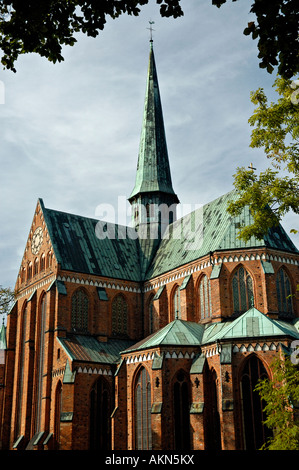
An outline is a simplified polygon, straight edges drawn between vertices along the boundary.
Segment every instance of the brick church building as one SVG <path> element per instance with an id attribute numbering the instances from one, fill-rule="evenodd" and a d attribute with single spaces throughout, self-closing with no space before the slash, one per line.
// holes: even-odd
<path id="1" fill-rule="evenodd" d="M 260 448 L 267 437 L 260 397 L 252 390 L 260 377 L 271 377 L 270 364 L 274 357 L 290 350 L 292 341 L 299 339 L 299 305 L 297 297 L 299 252 L 281 226 L 273 228 L 261 241 L 253 237 L 246 243 L 238 238 L 238 228 L 252 219 L 247 207 L 239 217 L 231 218 L 226 210 L 227 202 L 238 197 L 233 190 L 185 216 L 177 219 L 176 211 L 179 200 L 172 185 L 154 53 L 151 40 L 144 113 L 135 185 L 128 199 L 132 207 L 132 228 L 46 208 L 42 199 L 38 200 L 16 283 L 17 298 L 8 316 L 7 327 L 1 327 L 0 382 L 0 440 L 2 449 L 73 450 L 101 449 L 124 450 L 150 449 L 155 450 L 239 450 Z"/>

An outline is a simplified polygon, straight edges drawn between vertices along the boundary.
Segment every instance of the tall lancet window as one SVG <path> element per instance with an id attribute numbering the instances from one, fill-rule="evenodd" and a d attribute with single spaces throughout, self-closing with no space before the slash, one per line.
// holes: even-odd
<path id="1" fill-rule="evenodd" d="M 124 296 L 119 294 L 113 299 L 112 306 L 112 334 L 118 336 L 126 336 L 128 332 L 128 305 L 126 300 Z"/>
<path id="2" fill-rule="evenodd" d="M 181 319 L 181 300 L 180 291 L 180 287 L 178 286 L 175 290 L 173 296 L 173 305 L 174 319 Z"/>
<path id="3" fill-rule="evenodd" d="M 35 428 L 36 432 L 41 431 L 41 411 L 42 407 L 43 385 L 44 366 L 45 354 L 45 335 L 46 321 L 47 299 L 47 295 L 45 294 L 41 302 L 40 312 L 39 319 L 39 342 L 37 360 L 37 386 L 36 405 Z"/>
<path id="4" fill-rule="evenodd" d="M 73 331 L 84 332 L 88 332 L 88 312 L 89 302 L 88 297 L 86 293 L 83 289 L 79 289 L 73 294 L 72 299 L 71 324 Z"/>
<path id="5" fill-rule="evenodd" d="M 282 316 L 293 316 L 293 305 L 292 300 L 291 285 L 290 280 L 287 274 L 282 267 L 278 272 L 276 278 L 276 287 L 278 306 L 279 314 Z"/>
<path id="6" fill-rule="evenodd" d="M 210 317 L 212 313 L 211 294 L 211 292 L 210 281 L 206 275 L 204 275 L 201 279 L 199 285 L 198 293 L 199 295 L 199 301 L 200 319 L 203 320 Z"/>
<path id="7" fill-rule="evenodd" d="M 146 369 L 142 367 L 137 377 L 136 382 L 134 394 L 135 402 L 135 450 L 150 450 L 152 447 L 151 416 L 151 387 L 150 378 L 148 373 Z"/>
<path id="8" fill-rule="evenodd" d="M 19 366 L 18 389 L 18 394 L 17 398 L 18 402 L 17 409 L 17 419 L 16 434 L 15 438 L 19 437 L 21 433 L 21 424 L 23 404 L 23 394 L 24 372 L 25 353 L 26 335 L 27 315 L 28 307 L 27 302 L 23 310 L 23 314 L 21 317 L 21 321 L 19 325 L 20 330 L 19 339 L 21 346 L 20 353 Z"/>
<path id="9" fill-rule="evenodd" d="M 245 312 L 254 306 L 254 302 L 253 285 L 252 278 L 242 265 L 235 273 L 232 282 L 233 304 L 233 312 L 235 315 L 240 314 Z"/>

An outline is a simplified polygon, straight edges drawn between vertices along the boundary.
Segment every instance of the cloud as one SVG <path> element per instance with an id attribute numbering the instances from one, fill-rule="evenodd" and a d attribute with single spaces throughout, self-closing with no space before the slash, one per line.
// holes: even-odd
<path id="1" fill-rule="evenodd" d="M 262 153 L 249 148 L 250 129 L 247 121 L 253 110 L 249 97 L 250 91 L 263 86 L 266 92 L 271 91 L 274 78 L 258 67 L 256 42 L 243 35 L 243 30 L 249 20 L 249 6 L 239 2 L 228 3 L 219 9 L 203 2 L 183 0 L 184 17 L 176 19 L 160 18 L 158 5 L 153 2 L 143 7 L 139 17 L 123 16 L 115 20 L 109 19 L 103 32 L 95 39 L 79 35 L 76 46 L 64 48 L 65 61 L 54 65 L 34 54 L 22 56 L 17 63 L 17 74 L 3 71 L 0 80 L 5 84 L 5 104 L 0 105 L 1 170 L 1 245 L 0 284 L 14 286 L 38 197 L 42 197 L 46 207 L 93 217 L 98 204 L 104 203 L 117 204 L 118 196 L 129 196 L 134 184 L 142 120 L 149 50 L 148 20 L 155 20 L 154 44 L 174 189 L 183 203 L 205 203 L 232 189 L 233 175 L 237 166 L 247 166 L 252 160 L 258 168 L 266 162 Z M 287 226 L 294 224 L 294 218 L 290 215 Z"/>

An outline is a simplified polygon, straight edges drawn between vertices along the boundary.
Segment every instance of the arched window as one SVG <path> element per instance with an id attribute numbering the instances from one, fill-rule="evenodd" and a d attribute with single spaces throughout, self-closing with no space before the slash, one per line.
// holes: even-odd
<path id="1" fill-rule="evenodd" d="M 21 274 L 21 283 L 24 283 L 26 279 L 26 268 L 24 267 L 22 267 Z"/>
<path id="2" fill-rule="evenodd" d="M 244 446 L 245 450 L 258 450 L 266 441 L 271 435 L 270 429 L 265 426 L 264 422 L 266 417 L 263 411 L 265 404 L 261 399 L 259 392 L 254 390 L 257 383 L 260 379 L 269 378 L 262 362 L 253 354 L 246 362 L 241 378 L 241 396 L 243 421 L 244 439 Z"/>
<path id="3" fill-rule="evenodd" d="M 50 250 L 47 254 L 47 258 L 46 265 L 47 268 L 51 267 L 52 261 L 52 254 Z"/>
<path id="4" fill-rule="evenodd" d="M 206 275 L 204 275 L 200 281 L 198 290 L 199 298 L 199 303 L 200 319 L 202 320 L 211 317 L 212 311 L 211 296 L 211 292 L 210 281 Z"/>
<path id="5" fill-rule="evenodd" d="M 183 371 L 179 371 L 176 376 L 173 388 L 173 395 L 174 417 L 174 430 L 175 450 L 186 450 L 190 449 L 190 421 L 189 398 L 189 384 L 186 376 Z"/>
<path id="6" fill-rule="evenodd" d="M 221 430 L 219 408 L 219 401 L 218 390 L 217 375 L 214 369 L 210 369 L 206 360 L 204 367 L 204 375 L 203 373 L 204 381 L 204 426 L 205 446 L 205 450 L 212 450 L 217 451 L 221 450 Z"/>
<path id="7" fill-rule="evenodd" d="M 37 275 L 38 273 L 38 264 L 39 266 L 38 258 L 36 258 L 34 262 L 34 275 Z"/>
<path id="8" fill-rule="evenodd" d="M 42 254 L 40 260 L 40 270 L 41 272 L 45 270 L 45 254 Z"/>
<path id="9" fill-rule="evenodd" d="M 250 308 L 254 306 L 253 284 L 251 276 L 242 265 L 235 273 L 232 282 L 233 306 L 233 312 L 235 315 L 240 314 L 246 312 Z"/>
<path id="10" fill-rule="evenodd" d="M 134 421 L 135 425 L 135 450 L 151 450 L 152 446 L 151 417 L 151 387 L 150 378 L 148 373 L 146 369 L 142 367 L 137 377 L 135 384 L 134 396 L 135 402 L 135 417 Z"/>
<path id="11" fill-rule="evenodd" d="M 181 317 L 181 303 L 180 292 L 180 288 L 178 285 L 175 290 L 173 296 L 173 305 L 174 319 L 180 319 Z"/>
<path id="12" fill-rule="evenodd" d="M 108 450 L 111 448 L 110 441 L 110 426 L 111 404 L 111 396 L 109 386 L 107 382 L 104 378 L 100 377 L 94 384 L 91 390 L 90 397 L 90 450 Z"/>
<path id="13" fill-rule="evenodd" d="M 32 263 L 31 261 L 28 265 L 27 270 L 27 281 L 31 279 L 32 277 Z"/>
<path id="14" fill-rule="evenodd" d="M 88 297 L 86 293 L 83 289 L 79 289 L 73 294 L 72 299 L 71 324 L 72 329 L 75 331 L 84 332 L 88 332 L 88 310 L 89 302 Z"/>
<path id="15" fill-rule="evenodd" d="M 128 307 L 126 299 L 123 295 L 119 294 L 113 299 L 112 306 L 112 334 L 114 335 L 127 336 L 128 332 Z"/>
<path id="16" fill-rule="evenodd" d="M 276 279 L 276 289 L 277 293 L 278 309 L 280 316 L 288 317 L 289 316 L 293 316 L 293 308 L 290 279 L 287 274 L 283 268 L 280 268 L 277 274 Z"/>

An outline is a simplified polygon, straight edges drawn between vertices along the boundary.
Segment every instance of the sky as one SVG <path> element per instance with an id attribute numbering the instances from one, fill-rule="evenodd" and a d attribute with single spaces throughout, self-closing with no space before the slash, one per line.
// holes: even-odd
<path id="1" fill-rule="evenodd" d="M 17 73 L 0 69 L 2 97 L 0 108 L 0 285 L 14 288 L 38 198 L 42 197 L 45 207 L 93 218 L 99 215 L 103 206 L 108 204 L 115 208 L 116 219 L 110 221 L 118 223 L 119 202 L 128 198 L 134 186 L 142 121 L 149 52 L 149 21 L 154 21 L 153 29 L 154 48 L 164 119 L 173 186 L 183 207 L 205 204 L 233 189 L 233 175 L 238 167 L 247 166 L 252 162 L 259 172 L 264 170 L 269 164 L 262 150 L 249 148 L 251 129 L 247 121 L 255 109 L 250 100 L 250 92 L 262 87 L 271 100 L 277 100 L 272 85 L 276 77 L 259 68 L 257 42 L 243 35 L 243 30 L 255 17 L 249 13 L 251 2 L 230 2 L 217 9 L 211 1 L 181 0 L 184 16 L 180 18 L 162 18 L 154 0 L 149 0 L 149 4 L 143 7 L 138 17 L 123 15 L 116 20 L 108 19 L 106 26 L 96 39 L 79 34 L 75 46 L 63 48 L 64 62 L 53 64 L 35 54 L 26 54 L 16 61 Z M 291 212 L 282 223 L 288 234 L 299 222 Z M 299 235 L 290 235 L 299 248 Z"/>

